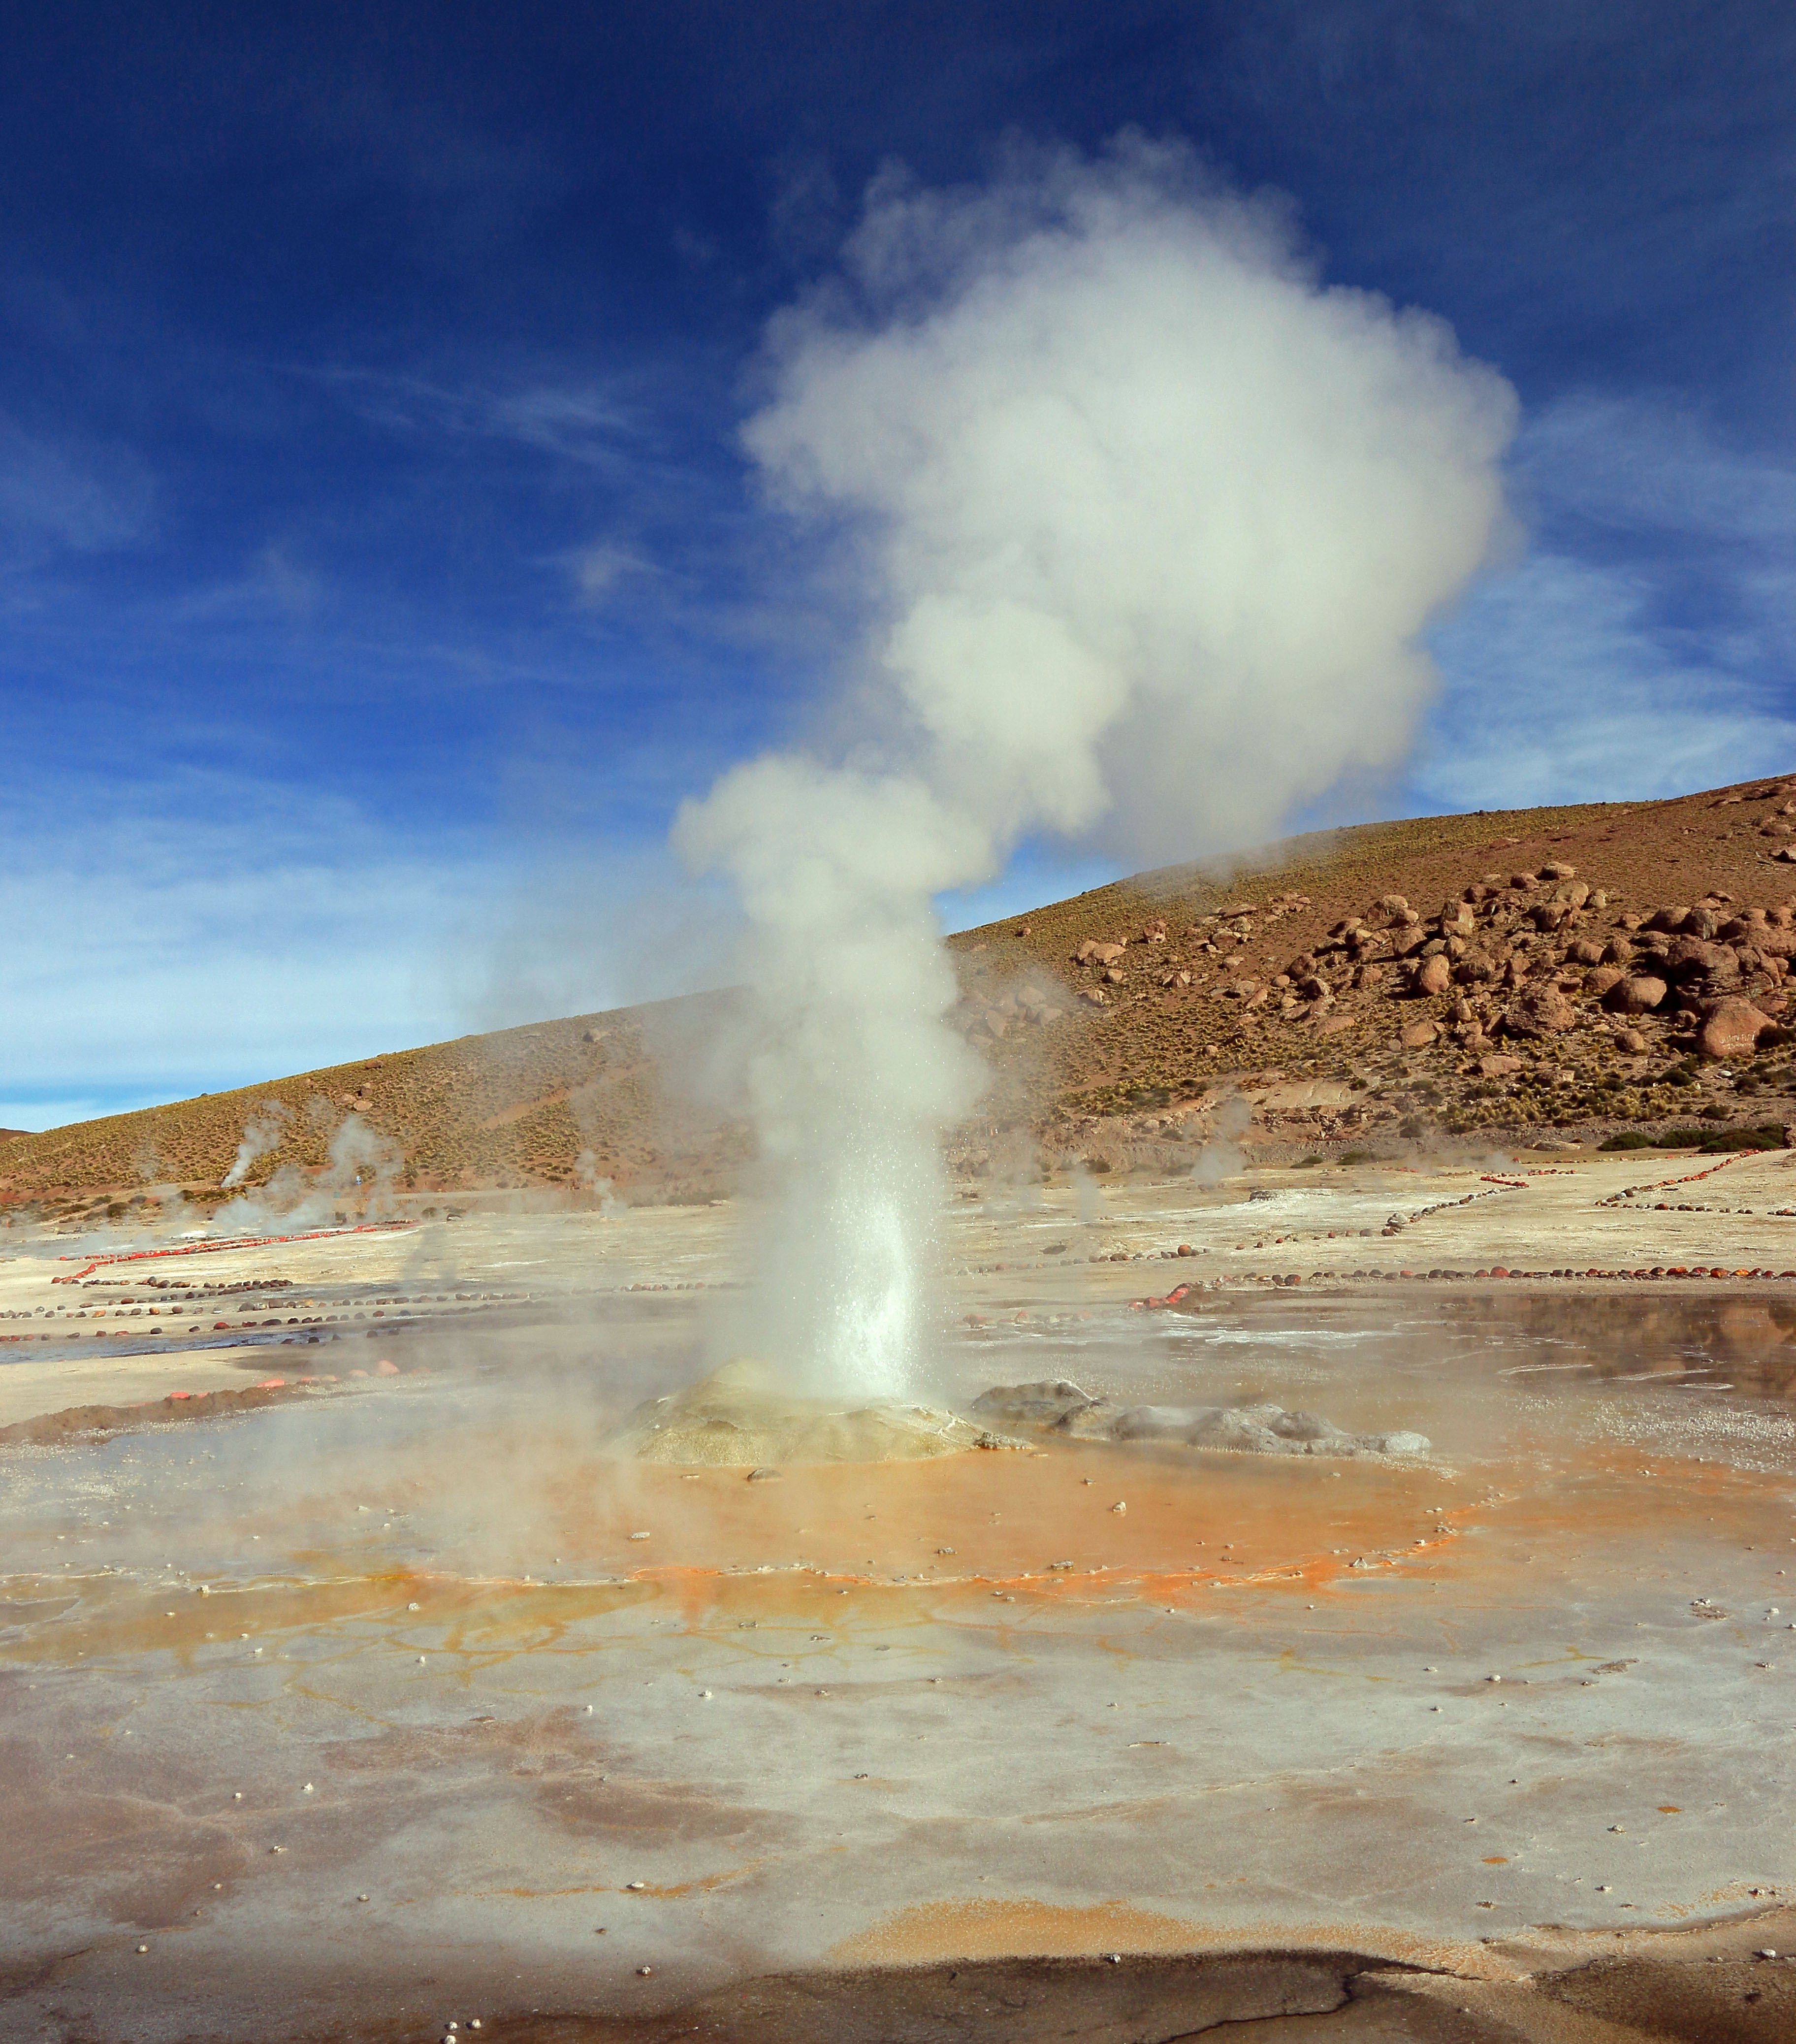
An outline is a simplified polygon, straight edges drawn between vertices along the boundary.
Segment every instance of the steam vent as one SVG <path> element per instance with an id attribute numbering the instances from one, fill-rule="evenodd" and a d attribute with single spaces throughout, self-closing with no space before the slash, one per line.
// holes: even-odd
<path id="1" fill-rule="evenodd" d="M 605 1444 L 607 1452 L 649 1463 L 748 1469 L 768 1475 L 780 1464 L 875 1463 L 927 1458 L 973 1450 L 1013 1447 L 1018 1444 L 948 1412 L 920 1406 L 868 1404 L 854 1397 L 803 1397 L 785 1393 L 777 1371 L 766 1364 L 742 1358 L 685 1390 L 655 1397 L 640 1407 Z"/>

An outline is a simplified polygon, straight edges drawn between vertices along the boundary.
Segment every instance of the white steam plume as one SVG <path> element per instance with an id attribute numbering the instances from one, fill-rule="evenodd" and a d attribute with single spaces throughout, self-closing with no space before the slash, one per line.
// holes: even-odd
<path id="1" fill-rule="evenodd" d="M 864 550 L 869 604 L 854 697 L 862 728 L 843 764 L 793 753 L 744 764 L 679 816 L 675 843 L 692 865 L 731 875 L 750 926 L 744 969 L 765 1022 L 750 1092 L 764 1152 L 779 1174 L 761 1304 L 768 1341 L 803 1375 L 899 1393 L 912 1380 L 926 1327 L 929 1223 L 938 1196 L 938 1133 L 977 1097 L 980 1066 L 939 1020 L 955 995 L 930 897 L 991 877 L 1023 832 L 1097 834 L 1134 852 L 1186 857 L 1269 836 L 1295 804 L 1402 755 L 1434 678 L 1420 635 L 1459 594 L 1506 528 L 1498 467 L 1516 410 L 1506 383 L 1462 356 L 1442 322 L 1317 280 L 1280 209 L 1205 187 L 1183 152 L 1127 140 L 1096 164 L 1066 154 L 1017 160 L 988 187 L 923 192 L 893 175 L 876 184 L 839 276 L 770 328 L 773 394 L 745 436 L 775 494 L 793 511 L 847 524 Z"/>
<path id="2" fill-rule="evenodd" d="M 284 1102 L 276 1099 L 263 1101 L 247 1121 L 233 1162 L 221 1181 L 221 1189 L 233 1189 L 241 1185 L 251 1166 L 260 1157 L 279 1147 L 286 1137 L 290 1112 Z"/>

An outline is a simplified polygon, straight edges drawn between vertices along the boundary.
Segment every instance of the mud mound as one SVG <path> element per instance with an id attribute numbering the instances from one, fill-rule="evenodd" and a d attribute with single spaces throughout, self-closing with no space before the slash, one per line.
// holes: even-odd
<path id="1" fill-rule="evenodd" d="M 605 1444 L 607 1452 L 617 1458 L 667 1464 L 773 1469 L 785 1465 L 902 1461 L 1021 1445 L 948 1413 L 920 1407 L 865 1403 L 854 1397 L 799 1397 L 787 1392 L 770 1366 L 745 1358 L 732 1362 L 688 1389 L 640 1406 Z"/>
<path id="2" fill-rule="evenodd" d="M 1406 1431 L 1362 1435 L 1348 1433 L 1317 1416 L 1263 1403 L 1244 1408 L 1122 1406 L 1087 1395 L 1076 1385 L 1064 1380 L 993 1387 L 974 1402 L 972 1411 L 1000 1424 L 1028 1427 L 1075 1439 L 1126 1442 L 1145 1441 L 1261 1454 L 1299 1454 L 1352 1457 L 1366 1454 L 1408 1456 L 1425 1453 L 1431 1444 L 1425 1435 Z"/>

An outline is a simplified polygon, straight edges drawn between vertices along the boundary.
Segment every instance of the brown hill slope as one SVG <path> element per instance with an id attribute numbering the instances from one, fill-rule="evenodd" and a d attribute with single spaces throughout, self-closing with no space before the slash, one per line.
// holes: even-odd
<path id="1" fill-rule="evenodd" d="M 1230 1084 L 1318 1082 L 1266 1135 L 1326 1154 L 1329 1143 L 1413 1142 L 1486 1132 L 1509 1139 L 1657 1128 L 1701 1109 L 1715 1128 L 1792 1115 L 1782 1018 L 1796 873 L 1796 779 L 1778 778 L 1653 803 L 1585 805 L 1408 820 L 1285 841 L 1224 880 L 1191 867 L 1143 874 L 950 939 L 965 989 L 957 1019 L 992 1063 L 992 1097 L 957 1148 L 968 1162 L 1004 1126 L 1027 1126 L 1062 1153 L 1146 1132 L 1142 1119 L 1188 1116 Z M 217 1189 L 250 1118 L 279 1103 L 279 1139 L 248 1171 L 252 1185 L 282 1168 L 322 1169 L 334 1130 L 351 1111 L 385 1143 L 403 1187 L 576 1186 L 597 1172 L 641 1197 L 677 1197 L 720 1186 L 747 1152 L 743 1132 L 684 1102 L 668 1079 L 723 1014 L 727 997 L 709 996 L 469 1037 L 8 1141 L 0 1166 L 0 1199 L 175 1183 Z"/>
<path id="2" fill-rule="evenodd" d="M 1407 1124 L 1413 1139 L 1491 1129 L 1518 1137 L 1553 1128 L 1596 1135 L 1706 1108 L 1713 1121 L 1779 1114 L 1788 1065 L 1781 1024 L 1796 881 L 1796 780 L 1779 778 L 1652 803 L 1591 805 L 1410 820 L 1285 842 L 1223 886 L 1188 867 L 1144 874 L 954 939 L 964 957 L 962 1021 L 979 1041 L 999 1022 L 997 1099 L 1062 1133 L 1213 1092 L 1228 1076 L 1370 1082 L 1380 1101 L 1308 1120 L 1318 1136 Z M 1083 1017 L 1036 1024 L 1037 994 Z"/>
<path id="3" fill-rule="evenodd" d="M 175 1184 L 190 1196 L 220 1193 L 248 1125 L 258 1124 L 271 1139 L 244 1175 L 246 1186 L 259 1187 L 287 1166 L 309 1176 L 329 1170 L 331 1144 L 351 1116 L 369 1131 L 377 1169 L 403 1190 L 579 1185 L 606 1176 L 677 1198 L 694 1176 L 714 1175 L 741 1147 L 662 1086 L 662 1071 L 687 1038 L 715 1024 L 725 997 L 708 996 L 525 1026 L 370 1058 L 236 1089 L 17 1137 L 0 1155 L 0 1199 L 13 1204 L 46 1195 L 101 1189 L 140 1195 L 149 1186 Z"/>

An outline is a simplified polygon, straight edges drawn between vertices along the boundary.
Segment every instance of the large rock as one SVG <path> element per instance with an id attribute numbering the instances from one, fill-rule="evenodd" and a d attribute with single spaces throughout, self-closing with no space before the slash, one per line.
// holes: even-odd
<path id="1" fill-rule="evenodd" d="M 1604 996 L 1603 1005 L 1611 1012 L 1631 1016 L 1648 1013 L 1657 1009 L 1665 998 L 1668 985 L 1664 979 L 1645 974 L 1631 974 L 1618 981 Z"/>
<path id="2" fill-rule="evenodd" d="M 1694 934 L 1676 936 L 1666 949 L 1664 962 L 1667 976 L 1675 982 L 1702 977 L 1730 976 L 1738 973 L 1739 960 L 1729 947 Z"/>
<path id="3" fill-rule="evenodd" d="M 1744 997 L 1730 995 L 1704 1003 L 1698 1039 L 1698 1055 L 1707 1059 L 1721 1061 L 1749 1058 L 1765 1032 L 1774 1026 L 1771 1019 Z"/>
<path id="4" fill-rule="evenodd" d="M 1575 1025 L 1577 1012 L 1557 989 L 1549 986 L 1529 989 L 1503 1014 L 1504 1032 L 1517 1037 L 1535 1037 L 1564 1032 Z"/>
<path id="5" fill-rule="evenodd" d="M 1451 984 L 1453 974 L 1449 962 L 1444 954 L 1437 953 L 1419 961 L 1413 976 L 1413 986 L 1418 994 L 1432 997 L 1444 993 Z"/>
<path id="6" fill-rule="evenodd" d="M 1620 982 L 1625 976 L 1619 965 L 1606 964 L 1595 966 L 1587 975 L 1584 982 L 1585 989 L 1591 994 L 1600 997 L 1607 993 L 1611 988 Z"/>

